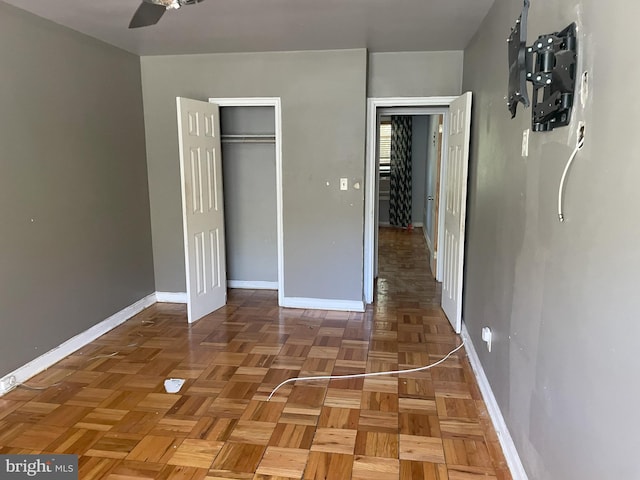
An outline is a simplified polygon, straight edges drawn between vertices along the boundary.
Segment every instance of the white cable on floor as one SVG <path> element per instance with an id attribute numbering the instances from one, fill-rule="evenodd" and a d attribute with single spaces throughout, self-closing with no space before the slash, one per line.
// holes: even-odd
<path id="1" fill-rule="evenodd" d="M 464 340 L 462 343 L 440 360 L 430 365 L 405 370 L 389 371 L 366 373 L 346 375 L 326 376 L 304 377 L 292 377 L 282 382 L 272 391 L 267 400 L 268 402 L 278 389 L 290 382 L 303 381 L 323 380 L 344 379 L 360 378 L 374 376 L 411 373 L 426 370 L 432 368 L 444 362 L 452 355 L 464 346 Z"/>
<path id="2" fill-rule="evenodd" d="M 562 204 L 564 188 L 564 185 L 568 171 L 572 163 L 576 157 L 578 152 L 582 147 L 584 143 L 584 137 L 576 146 L 569 159 L 565 167 L 560 183 L 558 194 L 558 218 L 560 222 L 564 222 L 564 218 Z"/>

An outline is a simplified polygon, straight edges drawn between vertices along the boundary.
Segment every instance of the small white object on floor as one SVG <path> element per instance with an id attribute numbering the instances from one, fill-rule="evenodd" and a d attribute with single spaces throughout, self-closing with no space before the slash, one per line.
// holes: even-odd
<path id="1" fill-rule="evenodd" d="M 164 386 L 167 393 L 177 393 L 181 388 L 185 382 L 185 380 L 183 379 L 175 379 L 171 378 L 164 381 Z"/>

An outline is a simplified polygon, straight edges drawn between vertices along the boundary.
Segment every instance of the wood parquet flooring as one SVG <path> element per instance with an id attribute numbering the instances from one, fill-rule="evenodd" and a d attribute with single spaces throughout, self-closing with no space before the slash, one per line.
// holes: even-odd
<path id="1" fill-rule="evenodd" d="M 281 381 L 294 376 L 336 375 L 415 367 L 435 362 L 459 344 L 439 306 L 440 289 L 430 276 L 422 231 L 380 230 L 381 263 L 375 303 L 363 313 L 278 309 L 275 291 L 230 290 L 228 306 L 189 326 L 184 305 L 156 304 L 28 382 L 30 386 L 54 386 L 41 390 L 18 389 L 0 398 L 0 453 L 71 453 L 80 455 L 79 471 L 82 480 L 169 479 L 310 479 L 423 480 L 507 479 L 511 477 L 463 349 L 437 368 L 413 374 L 344 380 L 298 382 L 282 387 L 268 403 L 267 396 Z M 187 380 L 178 394 L 164 393 L 163 381 L 171 376 Z"/>

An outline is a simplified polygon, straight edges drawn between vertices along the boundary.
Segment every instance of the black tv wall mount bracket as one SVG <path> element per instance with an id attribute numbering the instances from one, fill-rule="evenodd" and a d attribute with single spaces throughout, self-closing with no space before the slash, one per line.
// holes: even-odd
<path id="1" fill-rule="evenodd" d="M 527 49 L 526 45 L 527 29 L 527 21 L 529 6 L 529 0 L 524 0 L 524 7 L 512 30 L 510 35 L 507 39 L 508 45 L 509 77 L 509 93 L 507 99 L 507 105 L 513 119 L 516 115 L 518 103 L 522 103 L 526 107 L 530 106 L 526 83 L 527 79 L 526 75 L 527 71 Z"/>
<path id="2" fill-rule="evenodd" d="M 561 31 L 539 36 L 532 46 L 528 47 L 526 52 L 527 78 L 533 85 L 533 91 L 532 130 L 537 131 L 550 131 L 557 127 L 569 125 L 574 96 L 576 80 L 577 45 L 576 34 L 576 25 L 573 23 Z"/>
<path id="3" fill-rule="evenodd" d="M 526 85 L 527 80 L 533 84 L 533 92 L 532 127 L 533 131 L 549 131 L 569 124 L 573 103 L 576 79 L 577 48 L 576 27 L 574 22 L 561 31 L 539 36 L 531 46 L 526 46 L 527 22 L 530 0 L 524 0 L 524 7 L 508 39 L 509 81 L 509 91 L 507 99 L 507 105 L 513 119 L 516 115 L 518 102 L 526 107 L 531 106 Z"/>

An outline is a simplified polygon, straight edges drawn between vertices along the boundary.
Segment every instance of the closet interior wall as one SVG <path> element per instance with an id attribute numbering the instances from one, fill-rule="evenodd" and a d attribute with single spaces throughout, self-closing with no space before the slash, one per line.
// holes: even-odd
<path id="1" fill-rule="evenodd" d="M 252 288 L 252 284 L 277 288 L 278 276 L 276 171 L 275 128 L 275 112 L 273 107 L 227 107 L 220 107 L 221 128 L 227 263 L 227 278 L 230 286 Z"/>

